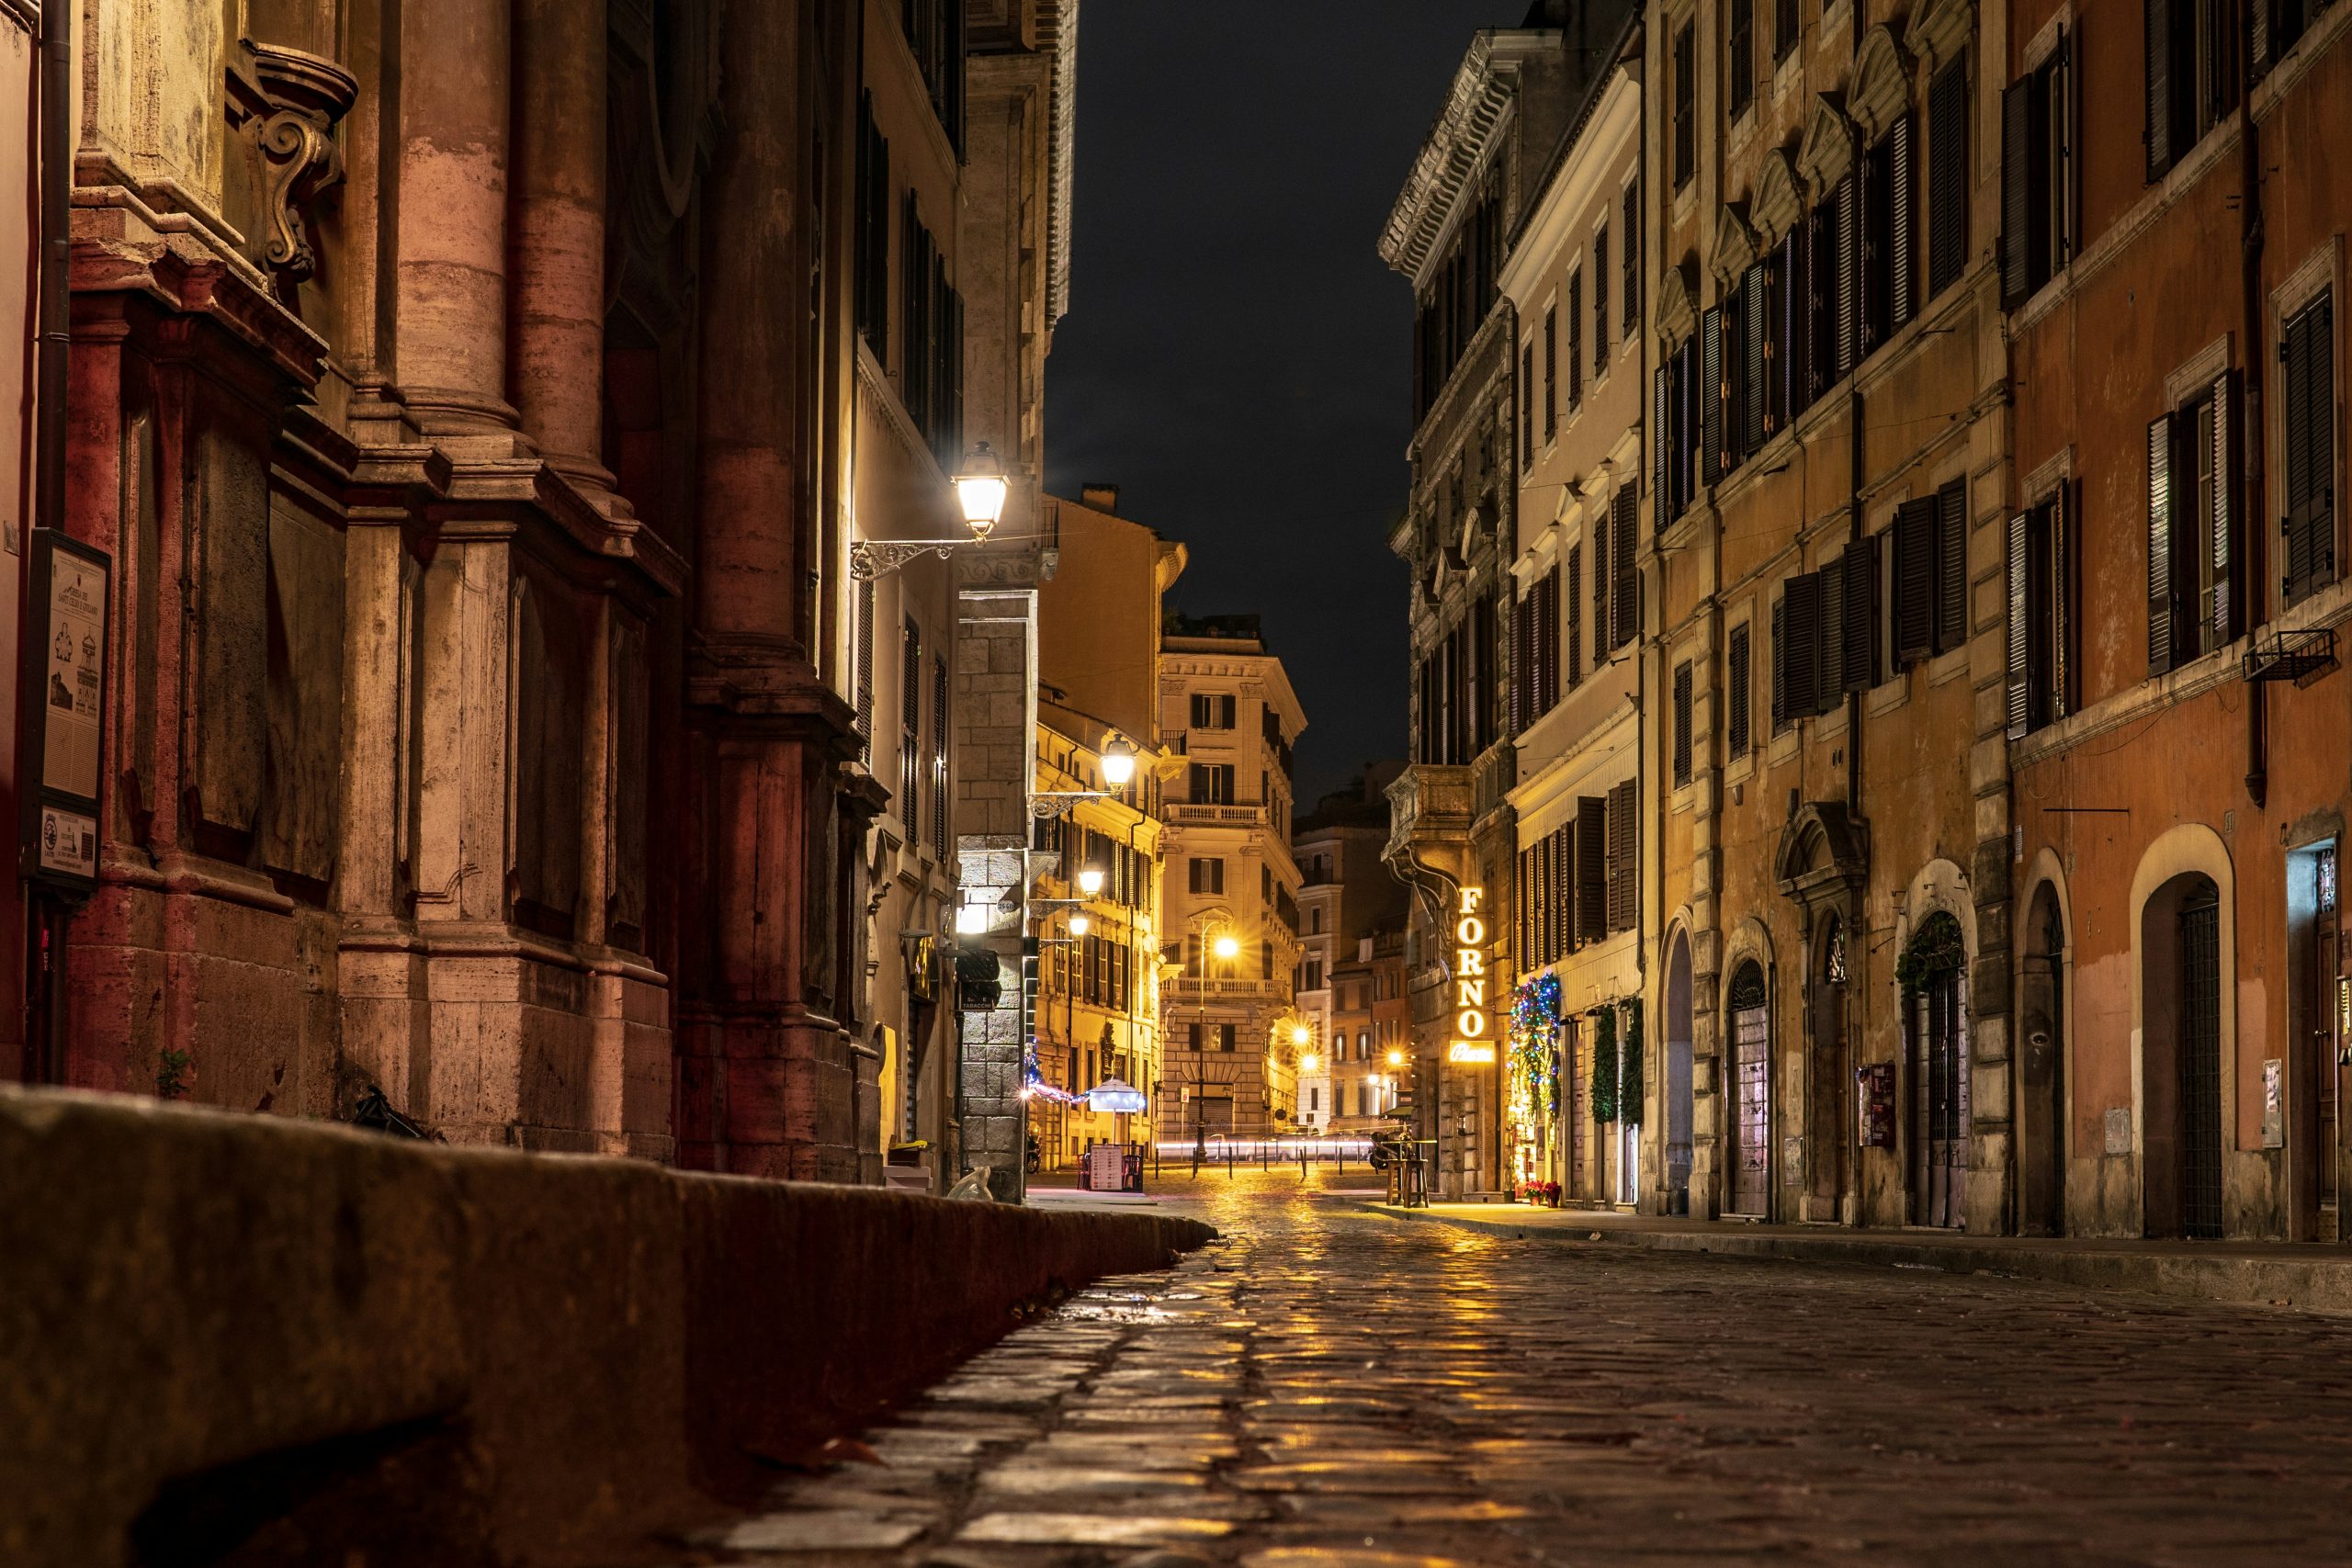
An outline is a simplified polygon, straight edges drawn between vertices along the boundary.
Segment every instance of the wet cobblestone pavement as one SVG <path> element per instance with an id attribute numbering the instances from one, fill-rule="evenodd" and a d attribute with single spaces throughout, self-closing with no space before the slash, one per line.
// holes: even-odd
<path id="1" fill-rule="evenodd" d="M 707 1542 L 702 1562 L 1154 1568 L 1433 1568 L 1442 1564 L 1601 1564 L 1709 1562 L 2105 1565 L 2352 1562 L 2352 1321 L 2077 1292 L 2024 1281 L 1655 1253 L 1509 1239 L 1368 1213 L 1348 1194 L 1303 1191 L 1296 1170 L 1204 1179 L 1185 1204 L 1227 1235 L 1170 1272 L 1106 1282 L 1004 1341 L 865 1438 L 874 1458 L 786 1483 L 770 1513 Z"/>

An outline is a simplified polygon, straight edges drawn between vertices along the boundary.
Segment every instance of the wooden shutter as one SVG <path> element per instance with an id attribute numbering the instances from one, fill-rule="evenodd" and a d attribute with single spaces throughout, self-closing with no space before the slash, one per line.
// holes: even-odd
<path id="1" fill-rule="evenodd" d="M 1534 411 L 1534 352 L 1532 344 L 1522 349 L 1521 363 L 1522 391 L 1519 400 L 1521 433 L 1521 466 L 1532 466 L 1533 458 L 1535 417 Z"/>
<path id="2" fill-rule="evenodd" d="M 1895 120 L 1891 132 L 1891 189 L 1888 196 L 1890 217 L 1890 241 L 1888 319 L 1890 333 L 1901 330 L 1912 318 L 1914 292 L 1915 164 L 1913 145 L 1914 118 L 1908 111 Z"/>
<path id="3" fill-rule="evenodd" d="M 1897 509 L 1894 527 L 1894 645 L 1896 660 L 1904 664 L 1930 656 L 1934 649 L 1935 506 L 1925 499 L 1905 502 Z"/>
<path id="4" fill-rule="evenodd" d="M 1611 847 L 1610 926 L 1611 931 L 1631 930 L 1638 922 L 1638 846 L 1637 788 L 1635 781 L 1628 779 L 1613 788 L 1607 798 Z"/>
<path id="5" fill-rule="evenodd" d="M 1654 368 L 1652 497 L 1655 530 L 1662 534 L 1669 520 L 1671 435 L 1669 428 L 1669 367 L 1664 363 Z"/>
<path id="6" fill-rule="evenodd" d="M 1639 630 L 1639 581 L 1635 545 L 1636 497 L 1632 485 L 1621 485 L 1612 497 L 1611 511 L 1614 583 L 1613 649 L 1632 641 Z"/>
<path id="7" fill-rule="evenodd" d="M 1745 422 L 1749 369 L 1747 341 L 1748 299 L 1743 288 L 1735 287 L 1723 304 L 1724 402 L 1722 473 L 1736 468 L 1747 450 L 1749 439 Z"/>
<path id="8" fill-rule="evenodd" d="M 2074 637 L 2073 547 L 2069 511 L 2069 486 L 2062 484 L 2049 502 L 2051 551 L 2049 604 L 2050 668 L 2049 687 L 2051 717 L 2062 718 L 2074 711 L 2075 701 L 2074 663 L 2072 650 Z"/>
<path id="9" fill-rule="evenodd" d="M 1947 653 L 1964 645 L 1967 633 L 1968 566 L 1967 559 L 1968 529 L 1965 479 L 1957 479 L 1941 487 L 1935 497 L 1937 539 L 1935 650 Z"/>
<path id="10" fill-rule="evenodd" d="M 876 705 L 875 635 L 876 631 L 876 585 L 872 579 L 858 581 L 855 626 L 856 649 L 856 731 L 860 740 L 860 759 L 871 764 Z"/>
<path id="11" fill-rule="evenodd" d="M 2023 304 L 2032 291 L 2029 236 L 2031 220 L 2031 171 L 2030 165 L 2030 97 L 2036 85 L 2030 74 L 2007 86 L 2002 93 L 2002 223 L 2000 246 L 2003 308 L 2013 310 Z"/>
<path id="12" fill-rule="evenodd" d="M 1672 417 L 1676 444 L 1672 470 L 1673 491 L 1673 515 L 1679 517 L 1687 510 L 1694 492 L 1694 470 L 1698 434 L 1698 368 L 1696 342 L 1686 339 L 1677 350 L 1674 391 L 1676 405 Z"/>
<path id="13" fill-rule="evenodd" d="M 1721 477 L 1724 435 L 1724 375 L 1722 337 L 1722 307 L 1710 305 L 1702 314 L 1701 327 L 1701 466 L 1697 485 L 1712 485 Z"/>
<path id="14" fill-rule="evenodd" d="M 1941 67 L 1931 82 L 1929 98 L 1928 261 L 1930 295 L 1938 294 L 1958 278 L 1965 265 L 1967 245 L 1966 57 L 1964 52 Z"/>
<path id="15" fill-rule="evenodd" d="M 1608 311 L 1609 272 L 1609 233 L 1605 225 L 1596 231 L 1593 243 L 1593 375 L 1597 379 L 1607 372 L 1610 346 L 1610 322 Z"/>
<path id="16" fill-rule="evenodd" d="M 1766 435 L 1765 407 L 1771 369 L 1767 352 L 1770 312 L 1770 262 L 1759 259 L 1748 268 L 1743 288 L 1747 346 L 1746 406 L 1742 418 L 1743 430 L 1742 457 L 1760 446 Z"/>
<path id="17" fill-rule="evenodd" d="M 1582 796 L 1578 797 L 1574 851 L 1575 871 L 1575 931 L 1578 943 L 1600 941 L 1608 934 L 1606 901 L 1609 888 L 1606 802 L 1600 797 Z"/>
<path id="18" fill-rule="evenodd" d="M 1730 631 L 1727 656 L 1727 750 L 1733 757 L 1747 751 L 1750 742 L 1751 640 L 1749 625 L 1744 623 Z"/>
<path id="19" fill-rule="evenodd" d="M 1556 432 L 1558 410 L 1557 371 L 1558 367 L 1556 308 L 1547 308 L 1544 321 L 1542 344 L 1544 357 L 1543 375 L 1544 436 L 1548 443 Z"/>
<path id="20" fill-rule="evenodd" d="M 1850 168 L 1833 190 L 1838 236 L 1836 290 L 1834 301 L 1836 352 L 1835 379 L 1849 375 L 1857 360 L 1860 326 L 1860 239 L 1859 217 L 1859 171 Z"/>
<path id="21" fill-rule="evenodd" d="M 2237 482 L 2237 422 L 2234 393 L 2236 371 L 2226 371 L 2212 382 L 2214 506 L 2212 535 L 2212 563 L 2214 584 L 2213 630 L 2219 642 L 2230 641 L 2242 630 L 2241 593 L 2237 581 L 2237 555 L 2234 548 Z"/>
<path id="22" fill-rule="evenodd" d="M 1846 633 L 1846 575 L 1842 557 L 1826 563 L 1819 572 L 1820 589 L 1819 638 L 1816 647 L 1816 674 L 1814 688 L 1816 711 L 1826 712 L 1835 706 L 1843 688 L 1843 650 Z"/>
<path id="23" fill-rule="evenodd" d="M 1877 682 L 1877 653 L 1880 640 L 1877 600 L 1879 535 L 1869 535 L 1850 545 L 1841 558 L 1845 599 L 1840 685 L 1847 692 L 1865 692 Z"/>
<path id="24" fill-rule="evenodd" d="M 1771 681 L 1770 718 L 1776 733 L 1789 723 L 1790 712 L 1788 684 L 1789 657 L 1785 598 L 1773 604 L 1771 613 Z"/>
<path id="25" fill-rule="evenodd" d="M 949 849 L 950 782 L 948 773 L 950 707 L 949 671 L 945 658 L 934 654 L 931 771 L 933 788 L 932 811 L 933 842 L 944 858 Z"/>
<path id="26" fill-rule="evenodd" d="M 1638 181 L 1626 185 L 1623 197 L 1623 219 L 1620 245 L 1622 259 L 1622 329 L 1628 336 L 1638 330 L 1640 316 L 1639 262 L 1640 257 Z"/>
<path id="27" fill-rule="evenodd" d="M 1815 572 L 1790 577 L 1784 588 L 1785 629 L 1789 651 L 1786 659 L 1787 716 L 1792 719 L 1821 712 L 1817 678 L 1820 669 L 1825 607 L 1821 574 Z"/>
<path id="28" fill-rule="evenodd" d="M 1673 696 L 1672 766 L 1674 782 L 1677 787 L 1690 784 L 1692 776 L 1692 668 L 1688 660 L 1676 665 L 1673 677 Z"/>
<path id="29" fill-rule="evenodd" d="M 1610 519 L 1597 513 L 1589 524 L 1591 550 L 1593 632 L 1592 638 L 1593 666 L 1596 675 L 1602 670 L 1611 650 L 1610 635 L 1611 580 L 1607 565 L 1610 554 Z"/>
<path id="30" fill-rule="evenodd" d="M 1582 680 L 1581 547 L 1572 545 L 1567 551 L 1565 578 L 1566 676 L 1567 684 L 1572 687 Z M 1551 631 L 1556 636 L 1560 630 L 1555 623 Z"/>
<path id="31" fill-rule="evenodd" d="M 1510 623 L 1510 726 L 1515 734 L 1528 728 L 1532 697 L 1532 671 L 1530 662 L 1531 641 L 1527 630 L 1531 616 L 1533 593 L 1532 590 L 1514 600 Z"/>
<path id="32" fill-rule="evenodd" d="M 2147 434 L 2148 478 L 2147 539 L 2148 648 L 2149 672 L 2153 676 L 2171 670 L 2174 660 L 2174 640 L 2171 489 L 2170 474 L 2171 419 L 2167 414 L 2150 423 Z"/>
<path id="33" fill-rule="evenodd" d="M 1551 933 L 1550 951 L 1555 959 L 1566 956 L 1577 943 L 1574 919 L 1575 848 L 1573 825 L 1564 825 L 1549 837 L 1551 866 L 1549 898 Z"/>
<path id="34" fill-rule="evenodd" d="M 1778 339 L 1775 348 L 1780 417 L 1782 425 L 1792 422 L 1809 401 L 1804 367 L 1805 356 L 1804 302 L 1805 296 L 1801 245 L 1804 226 L 1801 220 L 1783 238 L 1776 271 L 1776 290 L 1779 303 Z"/>
<path id="35" fill-rule="evenodd" d="M 2332 293 L 2323 293 L 2287 322 L 2284 427 L 2286 450 L 2285 598 L 2290 604 L 2335 579 L 2335 482 Z"/>
<path id="36" fill-rule="evenodd" d="M 1567 405 L 1572 411 L 1581 403 L 1583 382 L 1582 333 L 1582 271 L 1580 267 L 1569 274 L 1566 285 L 1566 350 Z"/>
<path id="37" fill-rule="evenodd" d="M 2011 514 L 2007 528 L 2007 737 L 2011 739 L 2022 739 L 2030 726 L 2029 682 L 2028 552 L 2028 515 L 2021 512 Z"/>
<path id="38" fill-rule="evenodd" d="M 2146 179 L 2151 183 L 2161 179 L 2174 164 L 2170 118 L 2171 97 L 2172 0 L 2143 0 L 2144 128 Z"/>

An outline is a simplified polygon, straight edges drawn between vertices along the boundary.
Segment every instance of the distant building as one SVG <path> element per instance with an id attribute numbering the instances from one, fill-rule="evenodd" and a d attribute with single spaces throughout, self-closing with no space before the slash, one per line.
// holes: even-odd
<path id="1" fill-rule="evenodd" d="M 1371 765 L 1348 788 L 1323 798 L 1313 813 L 1294 824 L 1291 850 L 1300 871 L 1300 956 L 1295 1006 L 1310 1037 L 1301 1055 L 1298 1119 L 1302 1128 L 1325 1128 L 1340 1111 L 1346 1087 L 1337 1081 L 1354 1039 L 1334 1014 L 1342 991 L 1336 978 L 1341 967 L 1357 963 L 1360 943 L 1375 927 L 1401 929 L 1408 888 L 1384 863 L 1388 818 L 1385 788 L 1403 770 L 1400 761 Z"/>
<path id="2" fill-rule="evenodd" d="M 1169 826 L 1161 925 L 1178 966 L 1163 994 L 1168 1054 L 1156 1110 L 1162 1137 L 1257 1135 L 1295 1124 L 1298 1043 L 1293 1039 L 1294 971 L 1298 960 L 1298 870 L 1288 849 L 1292 809 L 1292 747 L 1306 720 L 1279 659 L 1267 651 L 1254 615 L 1194 618 L 1170 613 L 1160 638 L 1159 711 L 1163 733 L 1180 738 L 1186 770 L 1162 808 Z"/>

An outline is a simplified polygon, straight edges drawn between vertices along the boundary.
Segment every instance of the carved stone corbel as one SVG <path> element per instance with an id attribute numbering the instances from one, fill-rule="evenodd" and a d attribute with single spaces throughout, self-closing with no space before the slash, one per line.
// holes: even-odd
<path id="1" fill-rule="evenodd" d="M 250 260 L 299 283 L 316 272 L 316 259 L 308 233 L 307 212 L 318 197 L 340 180 L 344 171 L 334 127 L 356 101 L 357 81 L 331 60 L 306 51 L 249 39 L 241 40 L 240 59 L 228 72 L 228 114 L 248 152 L 260 220 L 248 243 Z"/>

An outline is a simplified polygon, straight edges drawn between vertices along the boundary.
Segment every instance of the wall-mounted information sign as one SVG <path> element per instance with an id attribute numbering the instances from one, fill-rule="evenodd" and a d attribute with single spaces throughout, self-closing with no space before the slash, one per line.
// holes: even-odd
<path id="1" fill-rule="evenodd" d="M 29 605 L 20 690 L 20 811 L 21 874 L 29 881 L 66 893 L 88 893 L 96 884 L 111 562 L 106 553 L 43 527 L 31 533 Z"/>

